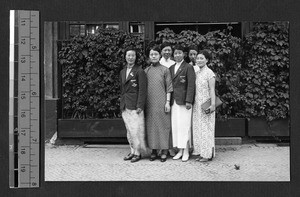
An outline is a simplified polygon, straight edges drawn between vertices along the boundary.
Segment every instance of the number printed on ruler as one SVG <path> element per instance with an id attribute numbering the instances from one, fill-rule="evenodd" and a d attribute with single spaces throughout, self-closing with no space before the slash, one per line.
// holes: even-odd
<path id="1" fill-rule="evenodd" d="M 19 168 L 18 179 L 19 187 L 39 187 L 39 132 L 40 128 L 39 123 L 40 96 L 39 85 L 39 21 L 39 15 L 38 11 L 19 11 L 18 19 L 19 37 L 19 49 L 18 86 L 18 125 L 19 131 L 18 154 L 18 170 Z"/>

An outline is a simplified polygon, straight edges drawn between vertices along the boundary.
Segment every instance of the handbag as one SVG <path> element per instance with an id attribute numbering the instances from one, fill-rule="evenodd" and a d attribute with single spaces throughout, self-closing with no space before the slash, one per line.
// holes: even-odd
<path id="1" fill-rule="evenodd" d="M 204 111 L 205 110 L 210 107 L 211 103 L 211 99 L 209 97 L 209 99 L 202 104 L 201 103 L 201 107 Z M 217 108 L 219 106 L 223 103 L 219 97 L 217 95 L 215 98 L 215 107 Z"/>

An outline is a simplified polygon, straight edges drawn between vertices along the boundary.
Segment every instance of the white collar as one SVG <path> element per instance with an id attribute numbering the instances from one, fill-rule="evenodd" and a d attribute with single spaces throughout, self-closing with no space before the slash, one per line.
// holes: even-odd
<path id="1" fill-rule="evenodd" d="M 181 65 L 182 64 L 184 60 L 182 60 L 182 61 L 178 63 L 176 61 L 176 65 Z"/>
<path id="2" fill-rule="evenodd" d="M 161 59 L 165 62 L 167 62 L 172 61 L 170 57 L 167 59 L 166 60 L 163 56 Z"/>

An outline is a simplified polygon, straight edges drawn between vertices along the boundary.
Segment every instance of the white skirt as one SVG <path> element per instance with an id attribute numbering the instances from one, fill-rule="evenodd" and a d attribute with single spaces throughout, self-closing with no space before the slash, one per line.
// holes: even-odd
<path id="1" fill-rule="evenodd" d="M 192 112 L 192 108 L 189 110 L 187 110 L 185 105 L 177 105 L 175 100 L 173 106 L 172 104 L 171 113 L 172 129 L 173 147 L 182 148 L 186 148 L 187 144 L 187 142 L 189 142 L 189 146 L 191 146 L 191 128 Z"/>

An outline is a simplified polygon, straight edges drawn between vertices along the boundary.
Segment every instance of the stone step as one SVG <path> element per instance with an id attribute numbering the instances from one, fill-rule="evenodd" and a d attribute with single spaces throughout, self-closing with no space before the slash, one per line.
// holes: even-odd
<path id="1" fill-rule="evenodd" d="M 56 138 L 56 135 L 54 135 L 52 139 L 50 141 L 51 144 L 62 145 L 83 145 L 86 140 L 87 139 L 66 138 L 60 139 L 62 138 Z M 240 137 L 216 137 L 215 140 L 215 144 L 218 145 L 241 145 L 242 143 L 242 138 Z M 126 137 L 122 140 L 123 143 L 118 142 L 114 143 L 112 141 L 108 143 L 103 143 L 106 144 L 122 144 L 127 143 Z M 92 140 L 95 140 L 96 144 L 103 144 L 100 139 L 98 143 L 96 138 Z"/>
<path id="2" fill-rule="evenodd" d="M 216 137 L 215 140 L 215 144 L 218 145 L 241 145 L 242 143 L 242 138 L 240 137 Z"/>

